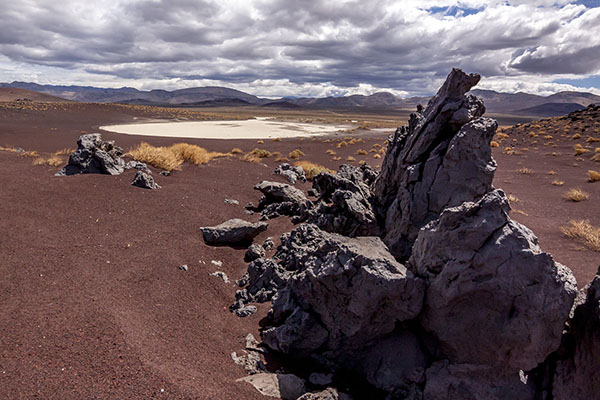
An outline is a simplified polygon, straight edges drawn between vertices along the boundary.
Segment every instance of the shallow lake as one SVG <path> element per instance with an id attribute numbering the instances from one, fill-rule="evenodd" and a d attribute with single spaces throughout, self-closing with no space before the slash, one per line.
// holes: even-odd
<path id="1" fill-rule="evenodd" d="M 347 125 L 334 125 L 276 121 L 268 118 L 256 118 L 248 120 L 218 121 L 157 122 L 104 126 L 100 129 L 123 134 L 153 136 L 187 138 L 216 139 L 262 139 L 315 136 L 332 134 L 351 127 Z"/>

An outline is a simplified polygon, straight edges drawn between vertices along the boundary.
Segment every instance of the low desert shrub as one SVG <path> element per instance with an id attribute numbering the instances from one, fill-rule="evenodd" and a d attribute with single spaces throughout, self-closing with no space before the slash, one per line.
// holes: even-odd
<path id="1" fill-rule="evenodd" d="M 560 186 L 564 185 L 564 181 L 557 180 L 553 180 L 552 183 L 552 185 L 556 186 Z"/>
<path id="2" fill-rule="evenodd" d="M 36 158 L 40 157 L 39 153 L 36 151 L 26 151 L 19 154 L 24 157 Z"/>
<path id="3" fill-rule="evenodd" d="M 521 174 L 529 175 L 533 173 L 533 170 L 532 170 L 528 168 L 523 167 L 516 171 Z"/>
<path id="4" fill-rule="evenodd" d="M 499 147 L 499 143 L 495 141 L 491 141 L 490 143 L 490 147 L 495 148 Z"/>
<path id="5" fill-rule="evenodd" d="M 360 149 L 356 151 L 356 154 L 359 155 L 367 155 L 368 153 L 367 151 L 363 149 Z"/>
<path id="6" fill-rule="evenodd" d="M 581 155 L 589 151 L 588 149 L 582 148 L 584 147 L 580 144 L 575 144 L 573 148 L 576 154 L 577 155 Z"/>
<path id="7" fill-rule="evenodd" d="M 243 161 L 250 162 L 259 162 L 264 158 L 268 158 L 273 156 L 273 153 L 265 149 L 255 148 L 253 150 L 247 153 L 241 158 Z"/>
<path id="8" fill-rule="evenodd" d="M 575 134 L 570 138 L 574 140 L 579 139 L 581 138 L 581 134 L 577 133 Z"/>
<path id="9" fill-rule="evenodd" d="M 593 170 L 588 170 L 588 181 L 591 182 L 596 182 L 600 181 L 600 172 Z"/>
<path id="10" fill-rule="evenodd" d="M 257 144 L 264 144 L 264 140 L 259 140 L 258 139 Z"/>
<path id="11" fill-rule="evenodd" d="M 381 155 L 379 154 L 374 154 L 373 157 L 375 159 L 380 159 L 381 157 Z"/>
<path id="12" fill-rule="evenodd" d="M 327 149 L 329 150 L 326 150 L 326 154 L 330 155 L 332 156 L 336 154 L 337 153 L 333 150 L 331 149 Z"/>
<path id="13" fill-rule="evenodd" d="M 501 133 L 497 133 L 496 136 L 497 139 L 500 140 L 504 140 L 509 138 L 509 135 L 507 134 Z"/>
<path id="14" fill-rule="evenodd" d="M 234 155 L 242 154 L 244 153 L 242 149 L 238 148 L 234 148 L 229 152 Z"/>
<path id="15" fill-rule="evenodd" d="M 356 161 L 356 159 L 352 156 L 348 156 L 346 159 L 347 161 L 352 162 Z"/>
<path id="16" fill-rule="evenodd" d="M 167 147 L 162 146 L 156 147 L 142 141 L 139 145 L 129 150 L 127 155 L 137 161 L 143 162 L 158 168 L 170 171 L 177 169 L 185 162 L 189 162 L 196 165 L 207 163 L 215 158 L 227 156 L 227 154 L 215 152 L 211 152 L 199 146 L 185 143 L 179 143 Z"/>
<path id="17" fill-rule="evenodd" d="M 299 159 L 300 157 L 305 155 L 306 154 L 299 149 L 295 149 L 288 154 L 288 157 L 291 159 Z"/>
<path id="18" fill-rule="evenodd" d="M 586 141 L 588 143 L 600 142 L 600 138 L 596 138 L 591 136 L 589 136 Z"/>
<path id="19" fill-rule="evenodd" d="M 273 138 L 272 141 L 279 142 L 281 142 L 282 139 L 278 137 L 277 138 Z"/>
<path id="20" fill-rule="evenodd" d="M 341 141 L 335 146 L 338 148 L 340 148 L 348 146 L 348 143 L 345 141 Z"/>
<path id="21" fill-rule="evenodd" d="M 334 174 L 336 172 L 323 166 L 309 161 L 297 161 L 294 165 L 302 167 L 305 172 L 306 178 L 311 181 L 315 176 L 322 172 L 326 172 Z"/>
<path id="22" fill-rule="evenodd" d="M 587 200 L 589 198 L 589 194 L 581 189 L 579 188 L 570 188 L 563 196 L 564 198 L 571 201 L 575 202 L 579 202 Z"/>
<path id="23" fill-rule="evenodd" d="M 571 220 L 568 226 L 564 226 L 560 228 L 562 233 L 568 237 L 578 241 L 593 251 L 600 252 L 600 228 L 592 226 L 589 220 Z"/>

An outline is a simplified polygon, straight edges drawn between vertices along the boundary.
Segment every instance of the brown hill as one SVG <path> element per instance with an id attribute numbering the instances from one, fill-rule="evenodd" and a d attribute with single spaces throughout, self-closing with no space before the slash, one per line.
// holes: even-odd
<path id="1" fill-rule="evenodd" d="M 63 102 L 70 101 L 61 98 L 29 90 L 17 88 L 8 88 L 0 87 L 0 102 L 6 102 L 22 100 L 23 101 L 48 102 Z"/>

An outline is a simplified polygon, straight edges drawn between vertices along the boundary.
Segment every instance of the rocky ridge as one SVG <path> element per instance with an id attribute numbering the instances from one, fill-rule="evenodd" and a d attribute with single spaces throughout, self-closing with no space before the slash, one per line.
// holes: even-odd
<path id="1" fill-rule="evenodd" d="M 562 398 L 560 393 L 581 393 L 583 399 L 592 396 L 593 372 L 599 362 L 586 356 L 598 347 L 598 307 L 596 278 L 585 295 L 581 293 L 572 320 L 570 314 L 578 290 L 572 272 L 541 250 L 532 231 L 509 218 L 510 207 L 504 192 L 491 186 L 496 165 L 491 156 L 490 142 L 498 126 L 494 120 L 483 117 L 485 107 L 480 99 L 466 94 L 480 79 L 455 69 L 426 107 L 411 115 L 409 126 L 398 129 L 390 139 L 380 174 L 365 167 L 342 166 L 336 175 L 324 173 L 314 178 L 313 190 L 319 199 L 310 202 L 302 192 L 288 185 L 263 182 L 256 187 L 265 195 L 258 208 L 264 220 L 285 214 L 301 225 L 281 238 L 281 243 L 272 259 L 260 256 L 252 261 L 236 295 L 237 310 L 253 302 L 272 301 L 271 309 L 262 324 L 261 337 L 266 348 L 311 365 L 314 370 L 333 374 L 333 378 L 349 373 L 370 383 L 374 396 L 383 393 L 390 399 L 507 399 Z"/>

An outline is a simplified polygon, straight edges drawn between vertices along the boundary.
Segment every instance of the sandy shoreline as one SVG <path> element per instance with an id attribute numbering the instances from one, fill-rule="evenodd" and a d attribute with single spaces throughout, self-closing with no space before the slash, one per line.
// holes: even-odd
<path id="1" fill-rule="evenodd" d="M 188 138 L 207 139 L 265 139 L 319 136 L 333 134 L 347 129 L 351 126 L 343 125 L 334 125 L 276 121 L 268 118 L 256 118 L 248 120 L 216 121 L 196 121 L 174 122 L 170 121 L 132 124 L 101 126 L 100 129 L 121 134 L 151 136 Z"/>

